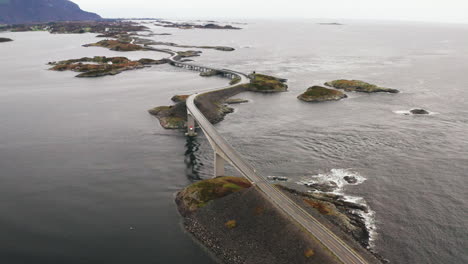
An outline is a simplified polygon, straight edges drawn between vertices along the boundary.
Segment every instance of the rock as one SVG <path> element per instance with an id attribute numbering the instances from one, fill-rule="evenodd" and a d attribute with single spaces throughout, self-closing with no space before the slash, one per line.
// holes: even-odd
<path id="1" fill-rule="evenodd" d="M 239 191 L 252 186 L 248 180 L 242 177 L 218 177 L 216 178 L 210 179 L 197 182 L 185 188 L 177 194 L 176 199 L 180 213 L 185 216 L 190 214 L 203 207 L 211 201 Z M 231 228 L 235 227 L 236 223 L 231 223 Z"/>
<path id="2" fill-rule="evenodd" d="M 344 176 L 344 180 L 349 183 L 352 184 L 358 183 L 356 182 L 358 181 L 356 177 L 352 176 Z"/>
<path id="3" fill-rule="evenodd" d="M 328 181 L 330 182 L 322 183 L 306 183 L 305 186 L 312 188 L 318 191 L 325 192 L 330 192 L 334 191 L 338 186 L 337 183 L 333 181 Z"/>
<path id="4" fill-rule="evenodd" d="M 55 65 L 48 70 L 59 71 L 64 71 L 68 70 L 77 72 L 81 72 L 75 77 L 99 77 L 109 75 L 115 75 L 120 73 L 124 71 L 144 68 L 147 64 L 157 64 L 166 63 L 166 60 L 162 60 L 158 61 L 149 59 L 142 59 L 138 61 L 132 61 L 125 57 L 114 57 L 96 56 L 92 58 L 85 57 L 78 59 L 72 59 L 63 61 L 55 62 L 49 62 L 48 65 Z"/>
<path id="5" fill-rule="evenodd" d="M 316 102 L 335 101 L 340 100 L 344 98 L 347 98 L 347 95 L 340 91 L 319 86 L 313 86 L 309 88 L 308 87 L 307 91 L 297 97 L 299 99 L 303 101 L 310 102 Z"/>
<path id="6" fill-rule="evenodd" d="M 166 129 L 182 129 L 187 127 L 186 123 L 187 121 L 187 110 L 185 102 L 180 102 L 172 106 L 161 106 L 148 110 L 149 113 L 157 117 L 162 127 Z"/>
<path id="7" fill-rule="evenodd" d="M 338 89 L 342 89 L 346 91 L 364 92 L 367 93 L 385 92 L 392 93 L 399 93 L 399 91 L 395 89 L 385 88 L 381 87 L 361 81 L 357 80 L 334 80 L 336 81 L 326 82 L 325 84 L 326 86 L 333 87 Z"/>
<path id="8" fill-rule="evenodd" d="M 317 23 L 320 25 L 327 25 L 338 26 L 345 25 L 340 23 L 334 22 L 330 23 Z"/>
<path id="9" fill-rule="evenodd" d="M 218 75 L 223 74 L 219 71 L 215 70 L 208 70 L 210 71 L 202 72 L 201 71 L 200 76 L 205 77 L 209 77 Z"/>
<path id="10" fill-rule="evenodd" d="M 227 104 L 236 104 L 245 103 L 249 102 L 249 100 L 237 98 L 230 98 L 232 99 L 228 99 L 224 102 Z"/>
<path id="11" fill-rule="evenodd" d="M 250 83 L 246 85 L 247 90 L 257 92 L 266 93 L 270 93 L 283 92 L 287 91 L 288 87 L 281 79 L 271 76 L 260 74 L 252 74 L 248 76 L 250 77 Z"/>
<path id="12" fill-rule="evenodd" d="M 423 109 L 414 109 L 410 110 L 410 113 L 416 115 L 425 115 L 429 114 L 429 112 Z"/>
<path id="13" fill-rule="evenodd" d="M 277 176 L 267 176 L 267 179 L 271 181 L 288 181 L 288 178 L 287 177 Z"/>
<path id="14" fill-rule="evenodd" d="M 145 50 L 147 49 L 142 46 L 133 44 L 117 40 L 103 40 L 96 43 L 82 45 L 85 47 L 95 47 L 93 46 L 107 48 L 114 51 L 134 51 Z"/>
<path id="15" fill-rule="evenodd" d="M 172 101 L 177 103 L 181 102 L 185 102 L 186 100 L 190 95 L 174 95 L 171 99 Z"/>
<path id="16" fill-rule="evenodd" d="M 199 55 L 203 52 L 199 51 L 190 50 L 188 51 L 178 51 L 177 53 L 180 58 L 192 57 L 201 56 Z"/>
<path id="17" fill-rule="evenodd" d="M 164 59 L 159 60 L 155 60 L 146 58 L 141 58 L 143 59 L 138 60 L 138 62 L 144 65 L 155 65 L 164 64 L 168 62 L 168 60 Z"/>
<path id="18" fill-rule="evenodd" d="M 12 39 L 8 38 L 6 38 L 0 37 L 0 43 L 4 42 L 8 42 L 13 41 Z"/>

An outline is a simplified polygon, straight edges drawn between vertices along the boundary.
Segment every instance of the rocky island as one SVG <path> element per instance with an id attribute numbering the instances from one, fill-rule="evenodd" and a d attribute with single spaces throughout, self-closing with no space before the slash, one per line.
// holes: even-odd
<path id="1" fill-rule="evenodd" d="M 231 103 L 228 101 L 230 97 L 242 92 L 249 91 L 264 93 L 273 93 L 286 91 L 288 87 L 285 83 L 285 80 L 271 76 L 260 74 L 250 74 L 251 82 L 248 84 L 240 85 L 227 89 L 223 89 L 202 94 L 197 97 L 196 102 L 200 110 L 210 122 L 214 124 L 223 120 L 228 113 L 232 113 L 234 109 L 226 105 Z M 177 95 L 172 98 L 176 103 L 174 106 L 161 106 L 148 110 L 149 113 L 155 116 L 159 119 L 161 126 L 167 129 L 177 129 L 186 128 L 186 118 L 187 118 L 185 101 L 188 96 L 186 95 Z M 215 71 L 210 71 L 208 76 L 213 76 L 219 74 Z"/>
<path id="2" fill-rule="evenodd" d="M 48 64 L 54 66 L 49 70 L 56 71 L 70 71 L 81 72 L 75 77 L 99 77 L 109 75 L 115 75 L 125 71 L 144 68 L 147 65 L 152 65 L 163 64 L 167 62 L 164 58 L 163 60 L 141 59 L 137 61 L 132 61 L 125 57 L 114 57 L 96 56 L 92 58 L 87 57 L 56 62 L 49 62 Z"/>
<path id="3" fill-rule="evenodd" d="M 250 263 L 267 263 L 271 264 L 296 263 L 340 263 L 322 244 L 307 234 L 299 227 L 293 224 L 255 188 L 244 178 L 230 177 L 220 177 L 197 182 L 179 192 L 176 197 L 176 202 L 179 211 L 184 218 L 184 227 L 189 232 L 206 247 L 223 263 L 231 264 Z M 340 197 L 326 194 L 309 194 L 300 192 L 281 185 L 276 186 L 309 213 L 315 217 L 323 224 L 330 228 L 370 263 L 381 263 L 378 259 L 355 241 L 352 237 L 358 237 L 365 240 L 366 232 L 360 219 L 350 213 L 355 206 L 342 201 Z"/>
<path id="4" fill-rule="evenodd" d="M 8 38 L 6 38 L 0 37 L 0 43 L 5 42 L 9 42 L 14 41 L 12 39 Z"/>
<path id="5" fill-rule="evenodd" d="M 331 87 L 337 88 L 338 89 L 342 89 L 349 92 L 353 91 L 357 92 L 372 93 L 381 92 L 394 93 L 398 93 L 399 91 L 395 89 L 379 87 L 379 86 L 362 81 L 358 80 L 336 80 L 334 81 L 326 82 L 325 85 Z"/>
<path id="6" fill-rule="evenodd" d="M 220 25 L 213 23 L 209 23 L 201 25 L 200 24 L 186 23 L 178 23 L 169 21 L 159 20 L 158 23 L 155 23 L 156 26 L 168 27 L 168 28 L 189 29 L 222 29 L 233 30 L 237 30 L 241 29 L 241 28 L 230 26 L 232 25 Z"/>
<path id="7" fill-rule="evenodd" d="M 316 102 L 335 101 L 340 100 L 344 98 L 347 98 L 347 95 L 340 91 L 319 86 L 313 86 L 309 88 L 308 87 L 307 91 L 297 97 L 299 99 L 303 101 L 310 102 Z"/>
<path id="8" fill-rule="evenodd" d="M 147 49 L 139 45 L 137 45 L 126 42 L 115 40 L 103 40 L 96 43 L 86 44 L 82 46 L 85 47 L 102 47 L 107 48 L 114 51 L 136 51 L 147 50 Z"/>
<path id="9" fill-rule="evenodd" d="M 249 91 L 264 93 L 272 93 L 283 92 L 287 91 L 288 87 L 285 83 L 287 81 L 282 79 L 262 74 L 253 74 L 249 75 L 250 81 L 251 79 L 250 84 L 248 84 L 244 87 Z"/>
<path id="10" fill-rule="evenodd" d="M 430 113 L 426 110 L 422 109 L 414 109 L 410 110 L 410 113 L 414 115 L 427 115 Z"/>

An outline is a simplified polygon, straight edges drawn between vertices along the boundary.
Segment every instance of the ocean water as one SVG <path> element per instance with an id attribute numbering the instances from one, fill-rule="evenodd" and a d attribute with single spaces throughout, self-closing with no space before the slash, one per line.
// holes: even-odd
<path id="1" fill-rule="evenodd" d="M 252 102 L 234 106 L 236 111 L 216 126 L 231 144 L 264 175 L 286 176 L 293 182 L 339 179 L 340 175 L 351 173 L 359 178 L 358 184 L 351 185 L 340 182 L 338 191 L 354 201 L 365 203 L 370 207 L 369 227 L 373 229 L 373 249 L 394 263 L 468 263 L 467 247 L 468 227 L 467 181 L 468 161 L 468 96 L 465 91 L 468 81 L 468 25 L 389 22 L 342 21 L 344 26 L 317 25 L 318 20 L 291 20 L 277 21 L 249 21 L 240 31 L 188 30 L 150 27 L 156 33 L 168 32 L 172 36 L 153 36 L 154 40 L 197 45 L 223 45 L 237 48 L 234 52 L 203 50 L 202 56 L 195 59 L 198 63 L 248 72 L 257 71 L 289 79 L 289 92 L 271 95 L 245 93 L 238 96 Z M 97 79 L 79 79 L 69 72 L 49 72 L 45 62 L 94 55 L 162 58 L 166 55 L 153 52 L 131 52 L 123 54 L 99 48 L 85 48 L 80 45 L 96 41 L 94 35 L 51 35 L 41 32 L 30 33 L 1 33 L 16 40 L 1 44 L 0 85 L 0 231 L 0 262 L 11 263 L 187 263 L 211 263 L 210 256 L 184 233 L 173 200 L 176 191 L 197 179 L 210 177 L 212 173 L 211 150 L 204 136 L 188 141 L 181 132 L 164 130 L 145 110 L 158 105 L 168 105 L 173 94 L 221 86 L 227 83 L 223 79 L 198 77 L 196 73 L 161 65 Z M 401 90 L 401 94 L 370 94 L 348 93 L 349 98 L 341 101 L 317 104 L 304 103 L 295 98 L 308 87 L 341 78 L 358 79 Z M 426 116 L 403 115 L 412 108 L 423 108 L 434 114 Z"/>

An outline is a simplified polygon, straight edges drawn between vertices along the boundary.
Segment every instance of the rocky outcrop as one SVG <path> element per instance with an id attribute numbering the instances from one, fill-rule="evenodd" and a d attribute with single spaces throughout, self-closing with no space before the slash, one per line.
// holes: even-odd
<path id="1" fill-rule="evenodd" d="M 12 39 L 8 38 L 6 38 L 0 37 L 0 43 L 5 42 L 9 42 L 14 41 Z"/>
<path id="2" fill-rule="evenodd" d="M 337 101 L 347 97 L 347 95 L 340 91 L 319 86 L 313 86 L 309 88 L 308 87 L 307 91 L 297 97 L 299 99 L 303 101 L 310 102 L 318 102 L 333 101 Z"/>
<path id="3" fill-rule="evenodd" d="M 179 129 L 186 128 L 187 116 L 187 110 L 185 102 L 180 102 L 172 106 L 161 106 L 148 110 L 149 113 L 157 117 L 159 121 L 161 126 L 166 129 Z"/>
<path id="4" fill-rule="evenodd" d="M 205 77 L 209 77 L 219 75 L 223 74 L 222 73 L 222 72 L 215 70 L 208 70 L 210 71 L 202 72 L 201 71 L 200 76 Z"/>
<path id="5" fill-rule="evenodd" d="M 107 48 L 114 51 L 133 51 L 148 50 L 144 47 L 139 45 L 132 44 L 130 43 L 117 40 L 103 40 L 96 43 L 82 45 L 85 47 L 102 47 Z"/>
<path id="6" fill-rule="evenodd" d="M 97 56 L 92 58 L 87 57 L 56 62 L 49 62 L 48 64 L 54 66 L 48 70 L 59 71 L 70 71 L 81 72 L 75 77 L 99 77 L 109 75 L 115 75 L 125 71 L 144 68 L 147 65 L 151 65 L 162 64 L 168 62 L 164 58 L 163 60 L 141 59 L 137 61 L 132 61 L 125 57 L 111 57 Z"/>
<path id="7" fill-rule="evenodd" d="M 357 80 L 334 80 L 336 81 L 332 81 L 325 83 L 326 86 L 333 87 L 338 89 L 342 89 L 349 92 L 351 91 L 369 93 L 383 92 L 392 93 L 398 93 L 399 91 L 395 89 L 387 88 L 380 87 L 369 83 Z"/>
<path id="8" fill-rule="evenodd" d="M 178 193 L 176 197 L 176 202 L 178 205 L 179 211 L 182 215 L 186 216 L 207 205 L 211 201 L 215 200 L 246 188 L 251 187 L 251 183 L 243 177 L 218 177 L 211 179 L 197 182 L 187 187 Z"/>
<path id="9" fill-rule="evenodd" d="M 186 100 L 190 95 L 174 95 L 171 99 L 173 102 L 177 103 L 181 102 L 185 102 Z"/>
<path id="10" fill-rule="evenodd" d="M 226 102 L 224 103 L 229 104 L 236 104 L 247 103 L 250 101 L 246 99 L 235 98 L 231 98 L 224 101 Z"/>
<path id="11" fill-rule="evenodd" d="M 194 57 L 200 56 L 201 52 L 202 53 L 201 51 L 189 50 L 187 51 L 178 51 L 177 53 L 179 58 Z"/>
<path id="12" fill-rule="evenodd" d="M 414 109 L 410 110 L 410 113 L 414 115 L 428 115 L 429 113 L 429 112 L 423 109 Z"/>
<path id="13" fill-rule="evenodd" d="M 161 20 L 159 20 L 158 23 L 155 23 L 156 26 L 169 27 L 173 28 L 186 29 L 196 29 L 194 28 L 201 29 L 222 29 L 233 30 L 237 30 L 241 29 L 241 28 L 230 26 L 232 25 L 220 25 L 213 23 L 203 24 L 203 25 L 188 23 L 179 23 Z"/>
<path id="14" fill-rule="evenodd" d="M 249 84 L 245 85 L 245 88 L 250 91 L 264 93 L 270 93 L 283 92 L 287 91 L 288 87 L 285 83 L 285 82 L 278 78 L 271 76 L 260 74 L 252 74 L 249 76 L 251 80 Z"/>
<path id="15" fill-rule="evenodd" d="M 96 20 L 102 19 L 99 15 L 81 10 L 79 6 L 71 1 L 67 0 L 2 0 L 0 3 L 0 24 L 15 24 L 37 22 L 62 21 Z"/>
<path id="16" fill-rule="evenodd" d="M 218 259 L 219 263 L 231 264 L 250 263 L 261 264 L 265 263 L 272 264 L 294 263 L 298 264 L 313 263 L 341 263 L 320 243 L 298 226 L 292 223 L 290 218 L 286 216 L 255 188 L 249 188 L 250 184 L 247 182 L 240 184 L 239 178 L 227 177 L 221 177 L 195 183 L 178 193 L 176 199 L 179 211 L 184 217 L 184 227 Z M 331 223 L 325 217 L 348 217 L 337 212 L 336 206 L 329 202 L 316 200 L 310 197 L 304 197 L 285 191 L 286 195 L 290 195 L 294 199 L 306 210 L 316 215 L 320 222 L 330 228 Z M 363 249 L 346 233 L 340 231 L 338 235 L 364 258 L 367 263 L 380 263 L 373 256 Z M 352 219 L 347 224 L 353 227 Z"/>

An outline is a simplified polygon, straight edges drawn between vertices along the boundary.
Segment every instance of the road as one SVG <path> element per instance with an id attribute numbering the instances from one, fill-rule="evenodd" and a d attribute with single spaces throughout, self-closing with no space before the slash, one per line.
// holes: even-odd
<path id="1" fill-rule="evenodd" d="M 186 100 L 187 108 L 205 134 L 221 153 L 224 158 L 245 177 L 256 186 L 257 189 L 281 211 L 293 221 L 300 225 L 332 252 L 342 263 L 351 264 L 363 264 L 368 263 L 362 257 L 326 227 L 288 197 L 281 191 L 268 182 L 263 176 L 259 175 L 255 169 L 224 139 L 195 105 L 195 101 L 196 97 L 202 94 L 199 90 L 198 93 L 193 94 Z M 245 74 L 225 69 L 221 69 L 222 71 L 235 74 L 241 78 L 240 83 L 217 89 L 210 89 L 202 92 L 208 92 L 231 88 L 241 84 L 245 84 L 251 82 Z M 164 50 L 158 50 L 171 54 L 170 61 L 180 63 L 175 52 Z"/>

